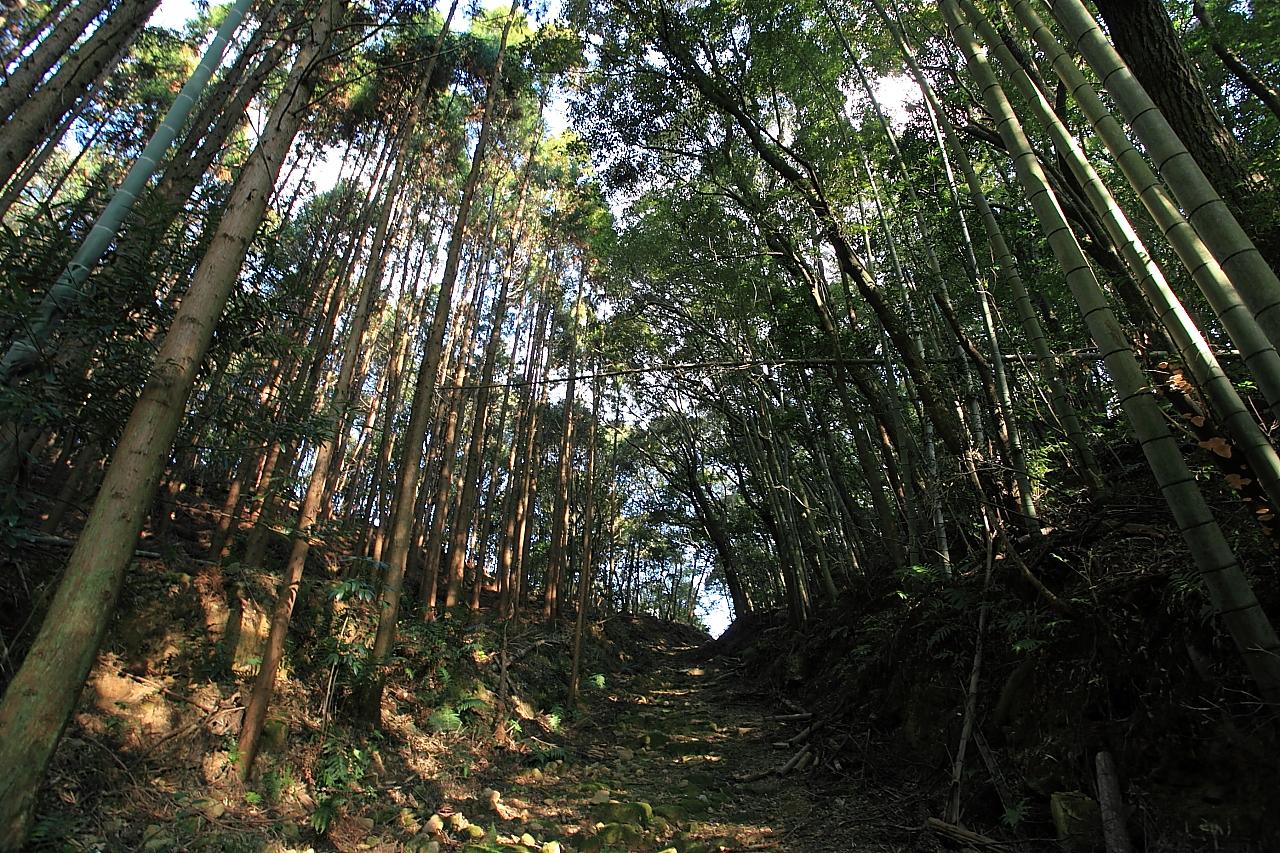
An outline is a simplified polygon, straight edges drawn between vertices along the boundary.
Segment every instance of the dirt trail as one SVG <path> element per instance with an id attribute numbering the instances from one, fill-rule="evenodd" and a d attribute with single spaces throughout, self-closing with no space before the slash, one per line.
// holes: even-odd
<path id="1" fill-rule="evenodd" d="M 595 698 L 586 717 L 565 731 L 564 758 L 491 781 L 510 786 L 498 807 L 521 815 L 500 837 L 528 832 L 524 843 L 554 840 L 577 851 L 672 851 L 698 853 L 721 850 L 824 851 L 914 850 L 921 839 L 885 818 L 885 803 L 847 782 L 820 781 L 804 772 L 779 776 L 775 773 L 799 748 L 772 746 L 802 733 L 808 721 L 775 719 L 793 713 L 791 708 L 750 691 L 739 674 L 716 660 L 696 663 L 690 654 L 694 647 L 669 639 Z M 464 850 L 507 850 L 491 839 Z"/>

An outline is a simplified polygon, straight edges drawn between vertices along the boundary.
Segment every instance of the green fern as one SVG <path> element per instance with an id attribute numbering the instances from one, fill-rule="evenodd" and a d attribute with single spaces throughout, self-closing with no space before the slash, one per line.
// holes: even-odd
<path id="1" fill-rule="evenodd" d="M 961 627 L 955 623 L 944 623 L 933 632 L 926 642 L 927 647 L 931 652 L 938 646 L 948 643 L 960 630 Z"/>
<path id="2" fill-rule="evenodd" d="M 428 720 L 428 724 L 432 731 L 439 733 L 459 731 L 463 727 L 463 723 L 458 711 L 449 706 L 442 706 L 431 714 Z"/>
<path id="3" fill-rule="evenodd" d="M 551 762 L 566 760 L 568 756 L 565 750 L 559 747 L 550 747 L 546 749 L 542 749 L 534 747 L 528 757 L 527 755 L 524 764 L 536 767 L 541 767 Z"/>

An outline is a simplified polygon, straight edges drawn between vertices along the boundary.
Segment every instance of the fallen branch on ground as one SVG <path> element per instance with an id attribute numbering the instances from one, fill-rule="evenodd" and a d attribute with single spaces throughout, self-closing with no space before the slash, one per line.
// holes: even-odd
<path id="1" fill-rule="evenodd" d="M 1006 850 L 1011 848 L 1008 844 L 971 831 L 957 825 L 948 823 L 939 819 L 930 817 L 926 819 L 924 829 L 956 842 L 978 848 L 992 850 Z"/>
<path id="2" fill-rule="evenodd" d="M 760 780 L 772 775 L 784 776 L 799 766 L 810 753 L 812 745 L 807 743 L 781 766 L 750 774 L 732 777 L 733 781 L 739 783 L 747 783 Z"/>
<path id="3" fill-rule="evenodd" d="M 45 545 L 62 548 L 73 548 L 77 543 L 73 540 L 47 534 L 28 531 L 18 531 L 17 539 L 36 545 Z M 159 559 L 163 556 L 158 552 L 138 549 L 133 552 L 136 557 L 142 557 Z"/>

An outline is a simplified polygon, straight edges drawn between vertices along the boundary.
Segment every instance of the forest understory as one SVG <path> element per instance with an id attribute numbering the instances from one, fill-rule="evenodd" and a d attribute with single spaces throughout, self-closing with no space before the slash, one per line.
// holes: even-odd
<path id="1" fill-rule="evenodd" d="M 1125 789 L 1125 822 L 1142 850 L 1267 851 L 1280 842 L 1280 821 L 1274 811 L 1276 712 L 1254 698 L 1223 637 L 1197 608 L 1192 569 L 1168 517 L 1152 510 L 1154 485 L 1135 462 L 1114 455 L 1105 498 L 1067 492 L 1054 507 L 1045 539 L 1027 559 L 1071 612 L 1057 610 L 1001 563 L 984 597 L 982 561 L 963 565 L 945 587 L 924 573 L 861 589 L 793 634 L 782 611 L 749 613 L 714 641 L 696 628 L 643 615 L 613 614 L 589 625 L 583 659 L 586 684 L 579 706 L 565 704 L 570 633 L 533 622 L 494 623 L 488 592 L 478 613 L 461 608 L 404 636 L 376 732 L 352 717 L 362 638 L 374 625 L 369 580 L 336 550 L 313 552 L 317 580 L 301 598 L 258 769 L 243 783 L 234 773 L 236 732 L 264 641 L 271 572 L 254 577 L 189 556 L 207 550 L 215 496 L 182 495 L 166 535 L 145 534 L 119 612 L 41 793 L 31 850 L 374 851 L 779 851 L 1102 850 L 1096 755 L 1109 753 Z M 67 542 L 41 535 L 5 567 L 5 612 L 34 614 L 55 579 Z M 963 722 L 979 606 L 990 607 L 970 760 L 960 779 L 958 823 L 938 819 L 952 795 L 952 762 Z M 908 595 L 919 604 L 905 611 L 894 605 Z"/>
<path id="2" fill-rule="evenodd" d="M 0 0 L 0 851 L 793 851 L 1049 851 L 1089 853 L 1280 850 L 1280 83 L 1280 3 L 1245 0 Z"/>

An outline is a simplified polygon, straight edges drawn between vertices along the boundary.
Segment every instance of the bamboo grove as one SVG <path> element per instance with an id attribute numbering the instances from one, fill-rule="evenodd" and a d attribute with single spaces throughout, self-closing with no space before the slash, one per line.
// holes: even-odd
<path id="1" fill-rule="evenodd" d="M 146 25 L 159 0 L 9 4 L 0 9 L 0 216 L 0 476 L 6 547 L 64 534 L 73 543 L 61 574 L 4 626 L 7 689 L 0 711 L 0 836 L 11 850 L 25 839 L 41 779 L 98 653 L 139 542 L 162 539 L 192 495 L 214 507 L 211 536 L 185 548 L 195 570 L 229 591 L 260 582 L 270 591 L 269 620 L 236 749 L 239 773 L 250 775 L 296 612 L 321 586 L 366 579 L 379 606 L 353 708 L 375 726 L 404 626 L 445 617 L 583 623 L 591 611 L 645 610 L 692 622 L 702 599 L 723 592 L 734 613 L 783 608 L 793 624 L 924 577 L 935 591 L 986 564 L 992 582 L 1033 589 L 1032 606 L 1073 618 L 1083 605 L 1060 596 L 1035 566 L 1046 508 L 1106 493 L 1104 457 L 1130 451 L 1151 469 L 1217 618 L 1260 694 L 1280 699 L 1280 640 L 1255 590 L 1274 588 L 1273 565 L 1243 565 L 1222 518 L 1242 519 L 1249 541 L 1275 542 L 1280 473 L 1274 433 L 1280 410 L 1280 154 L 1276 56 L 1263 35 L 1276 12 L 1224 3 L 1096 2 L 1105 25 L 1079 0 L 567 2 L 556 16 L 518 0 L 482 11 L 456 2 L 241 0 L 197 16 L 182 33 Z"/>

